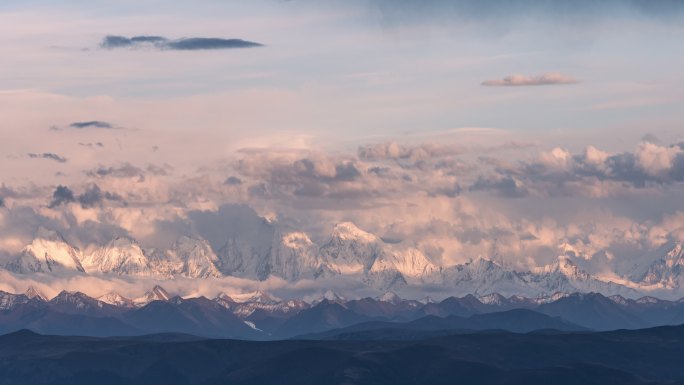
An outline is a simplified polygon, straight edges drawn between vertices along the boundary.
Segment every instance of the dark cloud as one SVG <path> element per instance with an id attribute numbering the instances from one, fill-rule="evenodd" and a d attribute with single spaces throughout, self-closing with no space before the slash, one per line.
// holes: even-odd
<path id="1" fill-rule="evenodd" d="M 109 35 L 104 38 L 100 45 L 104 49 L 131 48 L 142 48 L 144 47 L 162 50 L 180 50 L 184 51 L 195 50 L 206 50 L 229 49 L 259 47 L 263 44 L 240 39 L 206 38 L 198 37 L 184 38 L 172 40 L 159 36 L 135 36 L 130 38 L 122 36 Z"/>
<path id="2" fill-rule="evenodd" d="M 0 198 L 0 208 L 5 207 L 5 202 L 3 198 L 1 196 Z"/>
<path id="3" fill-rule="evenodd" d="M 198 50 L 221 49 L 244 48 L 257 47 L 262 46 L 261 44 L 240 39 L 205 38 L 186 38 L 168 42 L 167 46 L 169 49 L 180 50 Z"/>
<path id="4" fill-rule="evenodd" d="M 54 208 L 64 204 L 67 204 L 75 201 L 74 193 L 66 186 L 60 185 L 54 190 L 52 199 L 48 207 L 50 208 Z"/>
<path id="5" fill-rule="evenodd" d="M 224 184 L 229 185 L 240 185 L 242 184 L 242 180 L 240 178 L 233 176 L 229 176 L 224 182 Z"/>
<path id="6" fill-rule="evenodd" d="M 123 198 L 119 195 L 115 193 L 103 192 L 98 185 L 94 184 L 86 189 L 83 193 L 79 195 L 77 199 L 83 208 L 87 208 L 96 206 L 101 204 L 104 200 L 117 201 L 123 201 Z"/>
<path id="7" fill-rule="evenodd" d="M 68 161 L 68 159 L 62 156 L 58 155 L 54 153 L 30 153 L 27 155 L 31 158 L 42 159 L 46 159 L 53 160 L 60 163 L 64 163 Z"/>
<path id="8" fill-rule="evenodd" d="M 74 122 L 68 125 L 70 128 L 79 129 L 118 129 L 114 125 L 108 122 L 104 121 L 92 120 L 94 121 L 86 121 Z"/>
<path id="9" fill-rule="evenodd" d="M 351 163 L 345 163 L 347 164 L 337 165 L 335 169 L 335 179 L 342 181 L 353 181 L 359 178 L 361 174 L 357 168 Z"/>
<path id="10" fill-rule="evenodd" d="M 128 38 L 121 36 L 110 35 L 105 37 L 101 43 L 101 47 L 110 49 L 115 48 L 128 47 L 133 46 L 137 44 L 143 44 L 147 43 L 150 44 L 162 43 L 168 40 L 160 36 L 135 36 L 131 38 Z"/>
<path id="11" fill-rule="evenodd" d="M 250 251 L 256 255 L 266 255 L 274 237 L 275 225 L 258 215 L 251 207 L 244 205 L 227 204 L 220 207 L 218 211 L 192 211 L 188 213 L 188 217 L 199 235 L 210 243 L 214 250 L 219 251 L 232 239 L 243 239 L 256 248 Z"/>

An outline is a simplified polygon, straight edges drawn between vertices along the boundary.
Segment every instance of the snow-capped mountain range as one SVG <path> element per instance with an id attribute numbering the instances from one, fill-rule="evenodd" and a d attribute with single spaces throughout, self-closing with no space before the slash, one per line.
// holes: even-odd
<path id="1" fill-rule="evenodd" d="M 521 271 L 482 257 L 460 265 L 442 266 L 432 261 L 417 248 L 387 243 L 377 236 L 362 230 L 352 223 L 344 222 L 335 226 L 327 241 L 321 245 L 315 244 L 306 233 L 273 229 L 269 232 L 247 236 L 228 236 L 218 251 L 203 239 L 184 236 L 177 240 L 169 250 L 146 249 L 133 239 L 125 237 L 116 238 L 87 254 L 72 246 L 57 232 L 44 228 L 38 230 L 34 239 L 15 258 L 4 265 L 5 269 L 17 274 L 35 277 L 85 275 L 149 278 L 160 280 L 182 277 L 193 279 L 216 278 L 231 276 L 261 281 L 273 276 L 292 282 L 340 277 L 356 280 L 378 291 L 394 290 L 400 292 L 406 288 L 440 287 L 455 295 L 475 294 L 482 296 L 495 293 L 533 297 L 547 296 L 557 292 L 597 292 L 607 295 L 620 295 L 630 298 L 653 292 L 670 292 L 675 296 L 684 285 L 684 248 L 679 243 L 661 249 L 661 256 L 656 255 L 647 265 L 636 267 L 631 275 L 617 280 L 607 279 L 584 270 L 569 256 L 561 255 L 554 264 Z M 109 294 L 101 299 L 108 303 L 126 303 L 122 299 Z M 241 302 L 233 299 L 224 302 Z"/>

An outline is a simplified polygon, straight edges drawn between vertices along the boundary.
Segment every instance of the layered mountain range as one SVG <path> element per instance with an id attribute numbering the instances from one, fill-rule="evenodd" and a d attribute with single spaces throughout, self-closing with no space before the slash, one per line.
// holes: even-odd
<path id="1" fill-rule="evenodd" d="M 684 323 L 684 300 L 669 301 L 648 297 L 629 299 L 618 295 L 607 297 L 597 293 L 558 293 L 550 297 L 532 298 L 517 296 L 506 297 L 498 293 L 482 296 L 449 297 L 439 302 L 407 300 L 390 291 L 379 297 L 346 300 L 331 292 L 313 301 L 282 300 L 263 292 L 232 295 L 221 293 L 212 299 L 201 297 L 185 298 L 171 294 L 157 285 L 140 298 L 127 298 L 114 292 L 95 298 L 79 292 L 63 291 L 50 299 L 33 289 L 19 295 L 0 291 L 0 334 L 25 329 L 47 334 L 99 336 L 124 336 L 174 332 L 199 336 L 263 340 L 293 338 L 335 338 L 340 335 L 378 330 L 460 331 L 497 329 L 523 333 L 543 329 L 570 331 L 632 329 Z"/>
<path id="2" fill-rule="evenodd" d="M 195 279 L 216 278 L 228 276 L 262 281 L 272 276 L 291 282 L 303 280 L 321 280 L 333 277 L 347 277 L 380 291 L 393 290 L 401 293 L 404 288 L 439 287 L 454 295 L 499 293 L 504 295 L 547 296 L 557 292 L 597 292 L 607 295 L 620 295 L 631 298 L 651 293 L 672 297 L 678 295 L 683 284 L 684 249 L 681 244 L 666 245 L 643 260 L 644 264 L 623 275 L 613 274 L 618 280 L 592 274 L 579 266 L 572 256 L 560 255 L 555 263 L 523 271 L 481 257 L 468 263 L 445 266 L 433 261 L 417 248 L 383 241 L 380 237 L 362 230 L 346 221 L 335 226 L 327 241 L 319 246 L 304 232 L 282 231 L 265 223 L 260 231 L 227 235 L 218 248 L 202 238 L 182 236 L 167 250 L 145 248 L 132 238 L 119 237 L 86 253 L 71 245 L 57 232 L 43 228 L 38 229 L 34 240 L 3 267 L 9 271 L 38 279 L 47 276 L 72 276 L 76 275 L 119 276 L 133 278 L 169 279 L 180 277 Z"/>

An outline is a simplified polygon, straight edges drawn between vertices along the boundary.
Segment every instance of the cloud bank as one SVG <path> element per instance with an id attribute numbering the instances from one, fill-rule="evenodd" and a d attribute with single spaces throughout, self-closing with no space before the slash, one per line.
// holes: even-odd
<path id="1" fill-rule="evenodd" d="M 330 152 L 311 150 L 249 150 L 239 152 L 219 166 L 206 167 L 189 174 L 176 172 L 172 166 L 128 163 L 96 166 L 81 171 L 81 180 L 55 186 L 13 184 L 0 186 L 5 207 L 0 208 L 0 259 L 13 257 L 30 241 L 40 226 L 60 231 L 71 244 L 88 251 L 118 236 L 133 237 L 146 249 L 166 249 L 183 236 L 206 239 L 215 250 L 224 246 L 229 235 L 246 239 L 245 252 L 256 253 L 280 231 L 306 232 L 316 244 L 325 245 L 335 224 L 349 221 L 402 249 L 418 249 L 433 262 L 448 266 L 480 257 L 493 258 L 506 266 L 527 269 L 551 263 L 561 255 L 571 255 L 582 267 L 596 273 L 629 274 L 635 263 L 650 259 L 650 253 L 684 239 L 684 144 L 658 144 L 644 140 L 629 151 L 610 152 L 590 144 L 577 153 L 561 147 L 543 149 L 495 144 L 472 147 L 458 141 L 442 141 L 411 144 L 390 141 L 364 144 L 354 152 Z"/>

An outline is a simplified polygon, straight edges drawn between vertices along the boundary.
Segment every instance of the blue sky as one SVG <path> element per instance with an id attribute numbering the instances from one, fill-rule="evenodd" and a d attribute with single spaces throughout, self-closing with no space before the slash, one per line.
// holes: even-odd
<path id="1" fill-rule="evenodd" d="M 111 97 L 115 103 L 130 103 L 129 112 L 138 115 L 147 101 L 164 101 L 201 95 L 218 100 L 219 95 L 255 92 L 287 93 L 301 109 L 285 113 L 269 102 L 252 108 L 280 117 L 279 123 L 247 120 L 246 128 L 267 134 L 284 130 L 329 141 L 445 130 L 461 127 L 481 127 L 559 135 L 583 140 L 599 131 L 610 137 L 605 144 L 613 145 L 618 131 L 625 140 L 614 145 L 630 148 L 646 130 L 669 141 L 678 139 L 676 131 L 681 118 L 682 76 L 678 69 L 683 66 L 681 15 L 667 16 L 627 11 L 616 5 L 606 10 L 586 9 L 558 12 L 542 7 L 518 10 L 477 10 L 466 14 L 453 4 L 468 2 L 431 1 L 420 6 L 404 0 L 392 5 L 383 1 L 329 2 L 288 1 L 222 2 L 96 2 L 25 2 L 3 5 L 2 21 L 12 33 L 1 37 L 9 58 L 3 61 L 0 90 L 32 90 L 81 100 L 96 97 Z M 260 49 L 180 52 L 163 52 L 144 50 L 101 50 L 97 45 L 108 34 L 129 36 L 146 35 L 241 38 L 266 44 Z M 537 76 L 546 73 L 558 73 L 577 79 L 579 83 L 566 86 L 526 87 L 482 87 L 481 82 L 513 75 Z M 217 125 L 217 129 L 238 131 L 232 127 Z"/>

